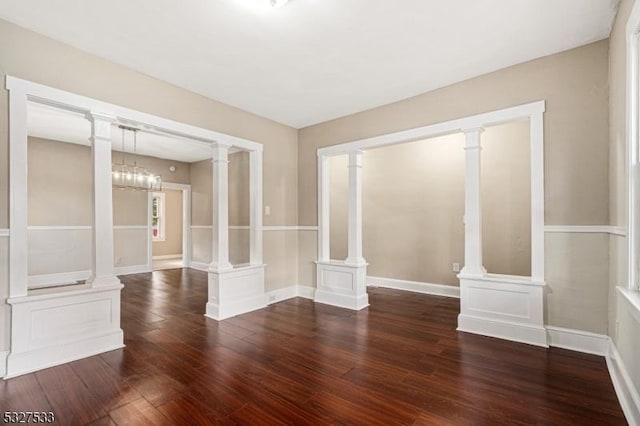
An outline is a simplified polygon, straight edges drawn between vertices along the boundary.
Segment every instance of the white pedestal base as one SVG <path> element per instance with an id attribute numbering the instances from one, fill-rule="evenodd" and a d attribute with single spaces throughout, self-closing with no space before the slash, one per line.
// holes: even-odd
<path id="1" fill-rule="evenodd" d="M 366 290 L 366 264 L 360 265 L 348 265 L 343 263 L 333 262 L 317 262 L 317 288 L 314 299 L 315 302 L 322 303 L 354 310 L 360 310 L 369 306 L 368 297 Z"/>
<path id="2" fill-rule="evenodd" d="M 120 293 L 123 286 L 119 284 L 94 288 L 85 285 L 59 289 L 46 292 L 40 291 L 28 296 L 10 299 L 6 301 L 11 305 L 11 347 L 7 360 L 6 378 L 13 377 L 116 349 L 124 346 L 123 333 L 120 327 Z"/>
<path id="3" fill-rule="evenodd" d="M 548 347 L 546 330 L 544 326 L 543 309 L 544 283 L 537 283 L 529 280 L 512 277 L 487 275 L 481 276 L 464 276 L 460 274 L 460 285 L 461 312 L 458 318 L 458 330 L 488 336 L 540 346 Z"/>
<path id="4" fill-rule="evenodd" d="M 266 307 L 269 302 L 264 290 L 264 265 L 254 265 L 245 267 L 222 271 L 209 271 L 208 286 L 209 300 L 206 306 L 206 316 L 215 320 L 221 320 L 252 311 Z"/>

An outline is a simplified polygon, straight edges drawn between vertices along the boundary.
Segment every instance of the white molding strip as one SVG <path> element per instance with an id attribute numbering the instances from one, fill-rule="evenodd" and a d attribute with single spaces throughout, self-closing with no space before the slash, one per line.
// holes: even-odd
<path id="1" fill-rule="evenodd" d="M 282 288 L 266 292 L 267 298 L 269 304 L 277 303 L 279 302 L 297 297 L 313 300 L 315 295 L 315 288 L 309 286 L 296 285 Z"/>
<path id="2" fill-rule="evenodd" d="M 0 351 L 0 378 L 4 378 L 6 374 L 6 362 L 9 352 L 10 351 Z"/>
<path id="3" fill-rule="evenodd" d="M 155 260 L 163 260 L 178 259 L 182 259 L 183 255 L 181 254 L 173 254 L 169 255 L 166 255 L 152 256 L 152 259 Z"/>
<path id="4" fill-rule="evenodd" d="M 299 226 L 295 225 L 287 226 L 271 225 L 273 226 L 262 226 L 262 231 L 266 232 L 273 231 L 318 231 L 319 227 L 317 226 Z M 251 226 L 231 225 L 230 224 L 229 229 L 232 230 L 249 230 Z M 192 225 L 190 229 L 210 229 L 213 228 L 209 225 Z"/>
<path id="5" fill-rule="evenodd" d="M 617 397 L 627 421 L 631 425 L 640 425 L 640 396 L 636 388 L 633 383 L 621 357 L 613 341 L 610 341 L 609 348 L 606 358 L 606 361 L 609 372 Z"/>
<path id="6" fill-rule="evenodd" d="M 419 282 L 379 277 L 367 276 L 367 285 L 414 292 L 447 297 L 460 298 L 460 288 L 456 286 Z"/>
<path id="7" fill-rule="evenodd" d="M 318 231 L 318 227 L 316 226 L 263 226 L 263 231 Z"/>
<path id="8" fill-rule="evenodd" d="M 115 230 L 142 230 L 147 231 L 149 226 L 145 225 L 114 225 L 113 228 Z"/>
<path id="9" fill-rule="evenodd" d="M 28 276 L 28 288 L 32 289 L 63 285 L 70 284 L 75 284 L 81 281 L 87 280 L 91 276 L 91 271 L 88 270 L 84 271 L 76 271 L 61 273 L 44 274 Z"/>
<path id="10" fill-rule="evenodd" d="M 10 229 L 6 229 L 2 228 L 4 229 L 0 229 L 0 237 L 9 237 L 10 235 Z"/>
<path id="11" fill-rule="evenodd" d="M 603 356 L 607 355 L 609 348 L 610 340 L 608 336 L 579 330 L 562 328 L 553 326 L 546 326 L 549 345 L 554 347 Z"/>
<path id="12" fill-rule="evenodd" d="M 90 225 L 86 226 L 28 226 L 27 229 L 29 231 L 54 231 L 75 230 L 92 230 L 93 227 Z"/>
<path id="13" fill-rule="evenodd" d="M 138 265 L 134 265 L 128 266 L 116 267 L 115 270 L 116 275 L 127 275 L 134 274 L 151 272 L 147 264 L 142 264 Z"/>
<path id="14" fill-rule="evenodd" d="M 604 233 L 621 236 L 626 236 L 627 234 L 626 228 L 622 226 L 596 225 L 582 225 L 578 226 L 566 225 L 546 225 L 543 231 L 550 233 Z"/>
<path id="15" fill-rule="evenodd" d="M 208 272 L 209 268 L 209 264 L 204 262 L 192 261 L 191 261 L 188 266 L 189 268 L 205 272 Z"/>

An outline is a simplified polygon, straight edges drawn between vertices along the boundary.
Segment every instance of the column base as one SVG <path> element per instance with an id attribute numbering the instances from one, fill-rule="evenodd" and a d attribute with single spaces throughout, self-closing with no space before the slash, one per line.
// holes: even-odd
<path id="1" fill-rule="evenodd" d="M 218 321 L 266 307 L 268 303 L 268 298 L 264 290 L 264 265 L 252 265 L 250 266 L 223 271 L 209 271 L 208 282 L 209 298 L 206 308 L 205 316 Z"/>
<path id="2" fill-rule="evenodd" d="M 113 286 L 121 285 L 121 282 L 117 276 L 113 275 L 114 276 L 106 276 L 98 277 L 90 276 L 85 282 L 94 288 L 99 288 Z"/>
<path id="3" fill-rule="evenodd" d="M 526 278 L 487 275 L 479 277 L 473 276 L 464 276 L 461 272 L 460 277 L 460 295 L 461 311 L 458 317 L 458 331 L 466 332 L 504 339 L 539 346 L 548 347 L 546 328 L 544 326 L 543 307 L 544 283 L 535 282 Z"/>
<path id="4" fill-rule="evenodd" d="M 367 264 L 359 265 L 350 265 L 340 262 L 317 262 L 317 288 L 314 299 L 315 302 L 322 303 L 354 310 L 360 310 L 369 306 L 368 295 L 366 291 L 366 272 Z"/>

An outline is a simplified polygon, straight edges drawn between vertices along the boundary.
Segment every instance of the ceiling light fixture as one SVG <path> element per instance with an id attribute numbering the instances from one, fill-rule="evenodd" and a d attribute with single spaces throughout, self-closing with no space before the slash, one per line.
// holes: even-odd
<path id="1" fill-rule="evenodd" d="M 162 188 L 162 181 L 161 176 L 153 174 L 145 168 L 137 165 L 137 161 L 134 160 L 133 164 L 127 164 L 125 160 L 126 153 L 125 148 L 125 131 L 129 131 L 133 133 L 133 154 L 136 154 L 137 144 L 137 133 L 140 129 L 121 125 L 119 127 L 122 131 L 122 163 L 112 163 L 112 183 L 114 188 L 125 190 L 140 191 L 160 191 Z"/>

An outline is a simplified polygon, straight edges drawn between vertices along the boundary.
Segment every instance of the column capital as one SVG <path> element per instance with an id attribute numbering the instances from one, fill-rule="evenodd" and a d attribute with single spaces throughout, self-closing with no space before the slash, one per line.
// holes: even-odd
<path id="1" fill-rule="evenodd" d="M 113 116 L 105 113 L 97 112 L 90 112 L 86 114 L 87 119 L 91 122 L 91 140 L 95 142 L 96 139 L 100 139 L 111 143 L 111 126 L 117 119 Z"/>
<path id="2" fill-rule="evenodd" d="M 482 150 L 481 141 L 481 134 L 485 129 L 482 127 L 476 127 L 474 128 L 470 128 L 462 130 L 465 136 L 465 140 L 464 147 L 465 150 Z"/>
<path id="3" fill-rule="evenodd" d="M 477 133 L 479 134 L 485 131 L 485 128 L 481 126 L 478 126 L 476 127 L 463 128 L 462 131 L 465 135 L 466 135 L 470 133 Z"/>

